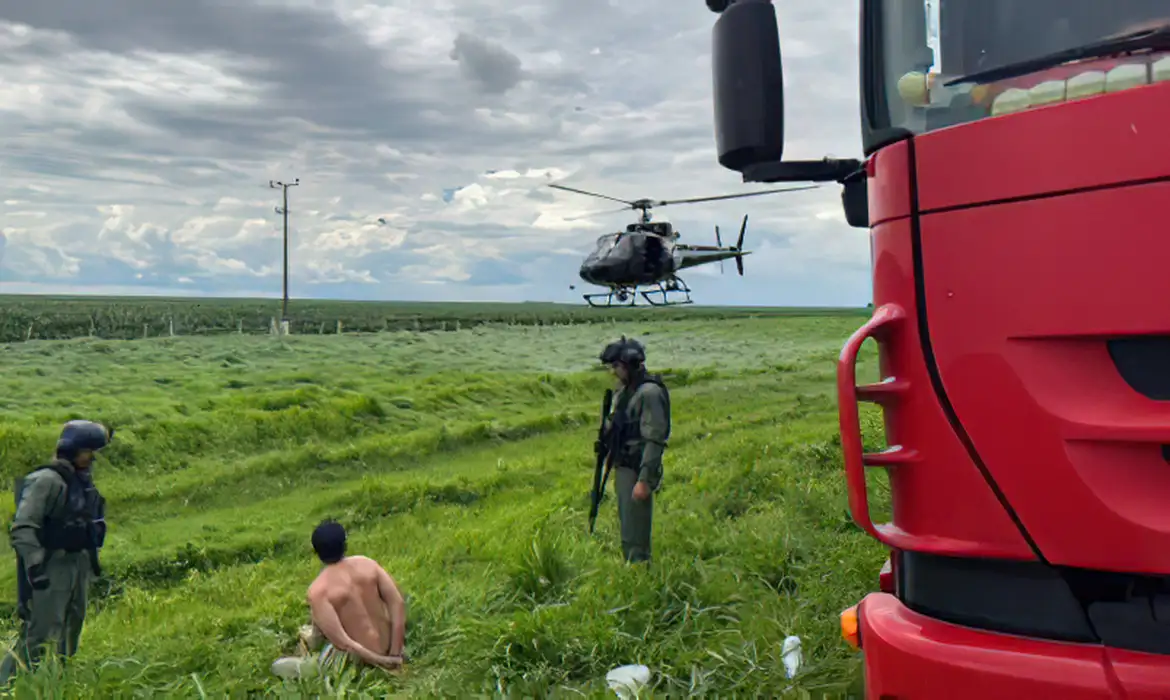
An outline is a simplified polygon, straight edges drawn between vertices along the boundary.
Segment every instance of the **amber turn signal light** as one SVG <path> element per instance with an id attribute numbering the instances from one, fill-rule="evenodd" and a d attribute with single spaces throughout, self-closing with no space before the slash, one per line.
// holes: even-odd
<path id="1" fill-rule="evenodd" d="M 860 649 L 858 613 L 858 606 L 854 605 L 841 612 L 840 617 L 840 622 L 842 638 L 854 649 Z"/>

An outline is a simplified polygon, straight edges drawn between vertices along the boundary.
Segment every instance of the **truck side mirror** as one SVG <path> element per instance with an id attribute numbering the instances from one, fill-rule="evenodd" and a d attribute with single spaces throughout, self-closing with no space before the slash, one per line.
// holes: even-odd
<path id="1" fill-rule="evenodd" d="M 715 129 L 719 163 L 724 167 L 741 173 L 750 165 L 781 160 L 784 146 L 784 118 L 783 75 L 776 13 L 771 0 L 720 0 L 714 4 L 709 0 L 708 7 L 721 13 L 713 28 L 712 55 Z"/>

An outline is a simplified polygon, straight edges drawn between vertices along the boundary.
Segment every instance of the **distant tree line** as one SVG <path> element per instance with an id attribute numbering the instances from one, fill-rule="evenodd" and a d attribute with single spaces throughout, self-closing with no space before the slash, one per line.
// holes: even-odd
<path id="1" fill-rule="evenodd" d="M 0 342 L 71 339 L 89 336 L 107 339 L 124 339 L 234 333 L 256 334 L 273 332 L 280 315 L 280 300 L 254 299 L 221 299 L 0 296 Z M 857 314 L 860 309 L 757 307 L 702 307 L 597 309 L 581 305 L 542 303 L 481 303 L 372 302 L 315 300 L 293 300 L 290 304 L 289 333 L 298 334 L 416 330 L 453 331 L 482 324 L 549 325 L 614 322 L 634 318 L 679 319 L 846 314 Z"/>

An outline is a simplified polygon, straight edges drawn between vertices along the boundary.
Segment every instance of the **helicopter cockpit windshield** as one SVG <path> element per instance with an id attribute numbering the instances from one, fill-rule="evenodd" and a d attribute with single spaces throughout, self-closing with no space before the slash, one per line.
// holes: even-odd
<path id="1" fill-rule="evenodd" d="M 623 232 L 603 235 L 598 238 L 594 249 L 582 264 L 581 273 L 585 280 L 599 284 L 604 284 L 613 280 L 625 280 L 634 272 L 641 259 L 637 241 L 639 237 L 632 237 Z"/>
<path id="2" fill-rule="evenodd" d="M 630 239 L 618 233 L 611 233 L 601 236 L 597 239 L 595 248 L 588 258 L 588 262 L 598 262 L 607 258 L 615 254 L 620 257 L 627 256 L 632 252 Z"/>

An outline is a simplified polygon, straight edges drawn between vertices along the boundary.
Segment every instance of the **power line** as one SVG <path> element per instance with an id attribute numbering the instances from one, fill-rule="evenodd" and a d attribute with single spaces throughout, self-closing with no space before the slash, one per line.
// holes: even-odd
<path id="1" fill-rule="evenodd" d="M 281 319 L 282 325 L 288 321 L 287 307 L 288 303 L 289 257 L 288 246 L 289 242 L 288 229 L 288 188 L 299 185 L 299 177 L 291 183 L 270 180 L 270 189 L 282 188 L 283 206 L 278 207 L 274 210 L 283 216 L 283 289 Z"/>

